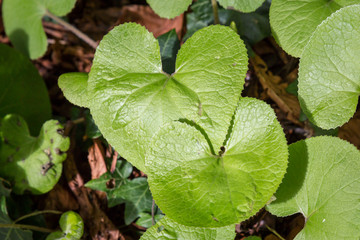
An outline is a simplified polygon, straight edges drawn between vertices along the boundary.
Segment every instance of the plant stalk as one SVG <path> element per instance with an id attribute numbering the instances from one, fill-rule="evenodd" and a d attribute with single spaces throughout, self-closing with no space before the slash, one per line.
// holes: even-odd
<path id="1" fill-rule="evenodd" d="M 14 228 L 25 229 L 32 230 L 40 232 L 50 233 L 56 231 L 51 229 L 35 226 L 31 225 L 17 224 L 0 224 L 0 228 Z"/>
<path id="2" fill-rule="evenodd" d="M 266 228 L 279 238 L 281 240 L 286 240 L 278 233 L 277 232 L 277 231 L 271 228 L 267 225 L 266 224 Z"/>
<path id="3" fill-rule="evenodd" d="M 38 211 L 22 216 L 15 220 L 14 223 L 16 223 L 24 219 L 34 216 L 42 214 L 62 214 L 62 212 L 54 210 L 45 210 L 41 211 Z"/>
<path id="4" fill-rule="evenodd" d="M 95 41 L 79 30 L 70 24 L 58 17 L 54 15 L 48 11 L 46 11 L 45 15 L 47 16 L 64 27 L 68 30 L 70 31 L 93 48 L 96 49 L 98 45 Z"/>
<path id="5" fill-rule="evenodd" d="M 217 1 L 215 0 L 211 0 L 213 10 L 214 20 L 214 24 L 220 24 L 218 12 L 218 8 Z"/>

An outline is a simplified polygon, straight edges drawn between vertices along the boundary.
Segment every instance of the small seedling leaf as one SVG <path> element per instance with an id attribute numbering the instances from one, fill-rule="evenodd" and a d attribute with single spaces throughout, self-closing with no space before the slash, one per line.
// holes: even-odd
<path id="1" fill-rule="evenodd" d="M 75 212 L 71 211 L 69 211 L 62 214 L 59 221 L 59 224 L 62 231 L 58 231 L 51 234 L 47 236 L 46 240 L 78 240 L 82 237 L 84 230 L 84 223 L 80 215 Z"/>

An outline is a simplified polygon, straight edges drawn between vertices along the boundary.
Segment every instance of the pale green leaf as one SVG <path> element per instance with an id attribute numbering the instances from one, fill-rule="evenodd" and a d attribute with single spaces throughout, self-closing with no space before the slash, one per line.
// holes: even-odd
<path id="1" fill-rule="evenodd" d="M 322 136 L 300 141 L 289 146 L 289 166 L 287 172 L 283 181 L 275 195 L 277 199 L 268 206 L 268 210 L 272 213 L 278 216 L 285 216 L 301 212 L 307 221 L 304 228 L 295 239 L 360 239 L 360 209 L 359 205 L 360 193 L 360 180 L 359 176 L 360 166 L 360 152 L 351 144 L 338 138 L 326 136 Z"/>
<path id="2" fill-rule="evenodd" d="M 40 76 L 37 70 L 27 58 L 14 49 L 4 44 L 0 44 L 0 118 L 1 118 L 10 113 L 17 114 L 21 114 L 25 119 L 29 125 L 30 131 L 33 134 L 37 134 L 39 131 L 43 123 L 51 117 L 51 107 L 49 98 L 45 84 L 43 80 Z"/>
<path id="3" fill-rule="evenodd" d="M 351 118 L 356 110 L 360 93 L 360 49 L 359 45 L 360 41 L 360 5 L 355 5 L 343 8 L 335 13 L 319 26 L 310 40 L 304 51 L 300 62 L 298 91 L 300 103 L 304 112 L 313 123 L 322 128 L 328 129 L 343 125 Z"/>
<path id="4" fill-rule="evenodd" d="M 261 6 L 264 1 L 265 0 L 218 0 L 219 3 L 225 8 L 232 7 L 237 10 L 244 12 L 252 12 L 254 11 Z"/>
<path id="5" fill-rule="evenodd" d="M 59 222 L 62 232 L 58 231 L 51 234 L 47 236 L 46 240 L 78 240 L 82 237 L 84 230 L 84 223 L 80 215 L 75 212 L 71 211 L 70 211 L 63 213 L 60 218 Z"/>
<path id="6" fill-rule="evenodd" d="M 169 217 L 177 222 L 188 226 L 211 227 L 225 226 L 243 221 L 253 215 L 263 207 L 278 187 L 285 173 L 287 165 L 287 146 L 283 131 L 272 109 L 265 103 L 255 99 L 241 98 L 227 142 L 223 149 L 215 148 L 216 155 L 213 154 L 207 140 L 197 129 L 184 123 L 175 123 L 160 130 L 153 140 L 146 161 L 146 167 L 151 191 L 156 202 L 162 211 Z"/>
<path id="7" fill-rule="evenodd" d="M 283 49 L 289 54 L 295 57 L 300 57 L 305 46 L 318 25 L 330 15 L 341 7 L 335 1 L 323 0 L 273 0 L 270 9 L 270 22 L 275 38 Z"/>
<path id="8" fill-rule="evenodd" d="M 27 230 L 23 230 L 18 228 L 0 228 L 0 239 L 5 240 L 32 240 L 32 232 Z M 11 224 L 14 222 L 9 218 L 6 206 L 6 200 L 5 196 L 1 196 L 3 197 L 0 197 L 0 224 Z"/>
<path id="9" fill-rule="evenodd" d="M 14 46 L 25 55 L 33 59 L 40 57 L 46 52 L 47 46 L 47 39 L 41 21 L 43 17 L 46 13 L 47 9 L 55 15 L 65 15 L 72 9 L 76 1 L 77 0 L 3 0 L 2 9 L 5 31 Z"/>
<path id="10" fill-rule="evenodd" d="M 181 14 L 188 9 L 189 6 L 192 2 L 192 0 L 165 0 L 167 1 L 161 0 L 147 0 L 147 2 L 154 11 L 156 13 L 161 17 L 164 18 L 173 18 Z"/>
<path id="11" fill-rule="evenodd" d="M 155 225 L 148 229 L 145 233 L 141 238 L 141 240 L 171 240 L 175 239 L 180 240 L 233 240 L 235 237 L 235 225 L 233 225 L 217 228 L 211 228 L 191 227 L 182 225 L 175 222 L 165 216 L 162 220 L 161 220 Z"/>
<path id="12" fill-rule="evenodd" d="M 69 138 L 62 135 L 63 128 L 58 121 L 52 120 L 45 122 L 37 138 L 30 136 L 26 122 L 20 116 L 11 114 L 4 117 L 1 124 L 2 138 L 2 146 L 0 150 L 0 176 L 5 178 L 13 184 L 13 191 L 18 194 L 22 194 L 25 190 L 29 190 L 34 194 L 42 194 L 50 191 L 60 178 L 62 170 L 62 163 L 66 158 L 66 152 L 69 147 Z"/>
<path id="13" fill-rule="evenodd" d="M 127 225 L 134 221 L 136 218 L 140 217 L 140 213 L 145 212 L 151 212 L 152 202 L 152 198 L 147 181 L 147 179 L 143 177 L 139 177 L 127 182 L 127 183 L 119 188 L 115 189 L 108 198 L 108 203 L 109 207 L 111 207 L 121 203 L 126 203 L 125 208 L 125 224 Z"/>
<path id="14" fill-rule="evenodd" d="M 232 29 L 222 26 L 213 26 L 205 28 L 199 31 L 183 45 L 178 54 L 176 62 L 176 73 L 170 76 L 162 72 L 160 50 L 157 40 L 142 26 L 133 23 L 129 23 L 114 28 L 101 42 L 96 52 L 92 68 L 90 72 L 87 91 L 91 97 L 89 105 L 93 117 L 101 132 L 111 145 L 126 159 L 139 169 L 144 171 L 144 155 L 146 147 L 152 137 L 165 123 L 184 118 L 192 121 L 198 124 L 208 132 L 209 138 L 218 149 L 224 140 L 228 126 L 242 90 L 248 63 L 244 44 Z"/>
<path id="15" fill-rule="evenodd" d="M 69 101 L 75 105 L 77 105 L 83 107 L 87 107 L 88 102 L 88 98 L 86 90 L 87 88 L 88 74 L 86 73 L 67 73 L 61 75 L 58 80 L 58 84 L 62 91 L 63 91 L 64 95 Z"/>

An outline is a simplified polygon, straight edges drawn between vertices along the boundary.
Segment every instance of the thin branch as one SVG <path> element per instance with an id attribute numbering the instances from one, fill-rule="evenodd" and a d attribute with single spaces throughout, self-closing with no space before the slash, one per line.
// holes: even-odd
<path id="1" fill-rule="evenodd" d="M 282 240 L 286 240 L 278 233 L 277 232 L 277 231 L 271 228 L 267 225 L 265 225 L 268 230 L 270 231 L 280 239 Z"/>
<path id="2" fill-rule="evenodd" d="M 0 224 L 0 228 L 12 228 L 25 229 L 32 230 L 40 232 L 50 233 L 55 231 L 57 230 L 54 230 L 46 228 L 30 225 L 18 224 L 17 224 Z"/>
<path id="3" fill-rule="evenodd" d="M 214 20 L 214 24 L 220 24 L 218 12 L 218 8 L 217 1 L 215 0 L 211 0 L 213 10 Z"/>
<path id="4" fill-rule="evenodd" d="M 54 210 L 42 210 L 44 211 L 39 211 L 33 212 L 29 214 L 22 216 L 15 220 L 14 223 L 16 223 L 24 219 L 34 216 L 42 214 L 62 214 L 62 212 Z"/>
<path id="5" fill-rule="evenodd" d="M 47 11 L 45 15 L 47 16 L 56 22 L 60 24 L 70 31 L 85 42 L 90 46 L 95 49 L 96 49 L 98 45 L 95 41 L 79 30 L 70 24 L 58 17 Z"/>

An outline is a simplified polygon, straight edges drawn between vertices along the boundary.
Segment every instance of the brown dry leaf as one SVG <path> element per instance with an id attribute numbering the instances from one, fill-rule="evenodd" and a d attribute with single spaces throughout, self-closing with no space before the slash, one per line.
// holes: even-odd
<path id="1" fill-rule="evenodd" d="M 268 69 L 266 63 L 258 56 L 249 59 L 254 68 L 255 73 L 257 76 L 263 88 L 264 88 L 265 94 L 269 96 L 279 107 L 282 111 L 286 113 L 287 119 L 298 125 L 302 126 L 303 124 L 298 120 L 300 115 L 300 105 L 297 97 L 293 95 L 286 92 L 287 83 L 281 83 L 281 78 L 272 74 Z"/>
<path id="2" fill-rule="evenodd" d="M 107 170 L 105 160 L 105 150 L 100 140 L 98 139 L 93 139 L 93 143 L 94 143 L 88 150 L 88 160 L 90 165 L 91 171 L 91 177 L 92 179 L 96 179 L 100 177 L 102 175 L 107 172 Z"/>
<path id="3" fill-rule="evenodd" d="M 339 129 L 338 136 L 339 137 L 343 139 L 348 141 L 353 144 L 360 150 L 360 110 L 358 110 L 353 117 L 354 118 L 351 118 L 349 122 L 344 125 Z"/>
<path id="4" fill-rule="evenodd" d="M 125 240 L 124 236 L 120 232 L 115 226 L 105 213 L 101 209 L 101 205 L 96 192 L 84 187 L 84 182 L 82 178 L 77 169 L 72 152 L 74 149 L 74 145 L 72 142 L 68 155 L 67 159 L 64 163 L 64 173 L 67 180 L 70 188 L 73 193 L 79 204 L 79 213 L 83 219 L 91 239 L 96 240 L 112 240 L 114 239 Z"/>
<path id="5" fill-rule="evenodd" d="M 173 19 L 168 19 L 159 17 L 149 6 L 139 5 L 129 5 L 123 7 L 121 11 L 121 16 L 116 25 L 121 24 L 127 22 L 135 22 L 145 26 L 148 30 L 154 34 L 155 38 L 175 28 L 180 39 L 182 35 L 183 26 L 184 22 L 184 16 L 183 14 Z"/>

